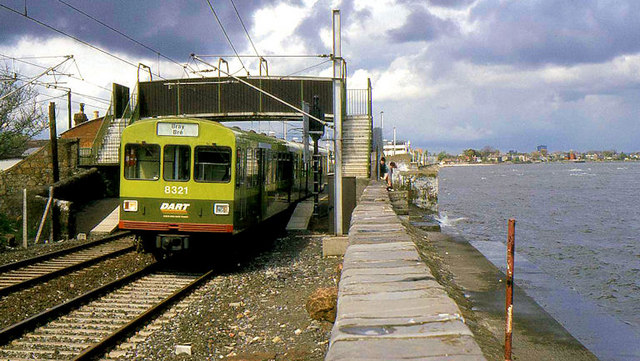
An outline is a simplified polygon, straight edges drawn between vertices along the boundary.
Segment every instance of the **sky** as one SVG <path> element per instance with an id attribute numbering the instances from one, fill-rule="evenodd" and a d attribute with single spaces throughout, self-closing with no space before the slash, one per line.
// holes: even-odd
<path id="1" fill-rule="evenodd" d="M 537 145 L 547 144 L 549 151 L 576 150 L 580 151 L 597 150 L 640 151 L 640 2 L 636 0 L 296 0 L 216 0 L 210 2 L 239 54 L 256 54 L 235 11 L 234 4 L 259 55 L 331 54 L 331 9 L 342 10 L 342 54 L 348 64 L 348 88 L 365 88 L 369 77 L 373 87 L 374 125 L 380 126 L 380 112 L 384 112 L 384 137 L 391 138 L 395 126 L 398 139 L 410 140 L 412 145 L 434 152 L 444 150 L 454 153 L 467 148 L 494 147 L 503 150 L 534 151 Z M 138 62 L 150 66 L 154 73 L 166 78 L 197 76 L 178 64 L 193 63 L 188 55 L 225 55 L 232 72 L 243 71 L 206 1 L 141 0 L 133 1 L 31 0 L 0 0 L 0 54 L 46 67 L 54 66 L 65 59 L 51 56 L 74 55 L 57 70 L 70 76 L 58 75 L 58 85 L 73 88 L 73 100 L 87 102 L 86 113 L 106 110 L 111 82 L 135 87 Z M 331 76 L 331 65 L 323 58 L 269 58 L 269 75 Z M 41 68 L 5 58 L 5 65 L 28 79 L 45 70 Z M 105 51 L 104 53 L 22 16 L 26 7 L 28 16 Z M 66 98 L 59 98 L 58 127 L 66 130 Z M 42 105 L 49 97 L 66 94 L 62 91 L 40 86 Z M 143 47 L 76 11 L 81 11 L 138 41 Z M 244 64 L 252 74 L 258 74 L 258 61 L 245 57 Z M 259 125 L 278 132 L 281 124 Z M 52 75 L 39 79 L 53 84 Z"/>

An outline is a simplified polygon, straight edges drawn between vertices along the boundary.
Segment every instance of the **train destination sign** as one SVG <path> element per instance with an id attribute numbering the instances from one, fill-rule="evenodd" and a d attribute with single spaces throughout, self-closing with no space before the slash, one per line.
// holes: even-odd
<path id="1" fill-rule="evenodd" d="M 198 124 L 186 123 L 157 123 L 157 136 L 170 136 L 193 137 L 198 137 Z"/>

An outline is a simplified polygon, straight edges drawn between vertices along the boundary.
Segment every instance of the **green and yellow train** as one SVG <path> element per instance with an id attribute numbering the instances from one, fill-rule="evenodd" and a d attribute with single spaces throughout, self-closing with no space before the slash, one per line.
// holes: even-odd
<path id="1" fill-rule="evenodd" d="M 248 131 L 227 127 L 215 121 L 184 118 L 153 118 L 139 121 L 124 129 L 121 140 L 120 191 L 121 204 L 119 228 L 132 231 L 141 239 L 145 249 L 159 255 L 192 248 L 194 242 L 216 242 L 216 236 L 233 235 L 253 227 L 289 209 L 291 205 L 310 194 L 313 188 L 313 172 L 303 161 L 303 145 Z M 327 167 L 325 151 L 322 166 Z"/>

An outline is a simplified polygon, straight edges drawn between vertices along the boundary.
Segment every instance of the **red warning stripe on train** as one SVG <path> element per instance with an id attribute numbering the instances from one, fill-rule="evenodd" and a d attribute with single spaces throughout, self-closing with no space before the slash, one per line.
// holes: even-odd
<path id="1" fill-rule="evenodd" d="M 157 231 L 170 231 L 193 232 L 227 233 L 233 233 L 233 224 L 207 224 L 183 223 L 174 224 L 176 223 L 157 222 L 135 221 L 131 221 L 119 220 L 119 228 L 123 229 Z"/>

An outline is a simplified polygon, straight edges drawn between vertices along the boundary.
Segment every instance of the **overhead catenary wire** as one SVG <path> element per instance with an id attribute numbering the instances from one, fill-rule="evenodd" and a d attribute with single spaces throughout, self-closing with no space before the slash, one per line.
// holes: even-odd
<path id="1" fill-rule="evenodd" d="M 198 61 L 219 71 L 241 83 L 271 98 L 285 105 L 290 108 L 295 110 L 308 117 L 315 120 L 328 127 L 333 129 L 333 124 L 329 124 L 329 123 L 314 116 L 309 113 L 266 91 L 254 85 L 223 70 L 218 68 L 212 64 L 205 61 L 198 56 L 194 54 L 192 54 L 193 59 Z"/>
<path id="2" fill-rule="evenodd" d="M 324 64 L 333 61 L 330 59 L 324 61 L 311 66 L 305 68 L 289 74 L 284 76 L 285 78 L 303 72 L 314 68 L 320 66 Z"/>
<path id="3" fill-rule="evenodd" d="M 34 83 L 37 79 L 46 74 L 50 71 L 60 66 L 73 57 L 71 56 L 67 56 L 66 59 L 59 63 L 53 66 L 48 68 L 44 71 L 18 87 L 10 92 L 0 97 L 0 100 L 4 99 L 19 91 L 30 84 Z"/>
<path id="4" fill-rule="evenodd" d="M 50 88 L 57 90 L 66 91 L 64 92 L 70 91 L 70 88 L 58 85 L 59 84 L 52 84 L 36 80 L 36 81 L 31 82 L 35 85 L 41 86 L 49 89 Z M 108 99 L 103 98 L 96 96 L 87 94 L 75 91 L 73 91 L 73 94 L 107 104 L 109 104 L 112 102 Z M 17 79 L 22 81 L 29 80 L 29 78 L 21 74 L 15 73 L 17 75 Z"/>
<path id="5" fill-rule="evenodd" d="M 258 57 L 267 58 L 330 58 L 333 56 L 330 54 L 271 54 L 256 56 L 257 55 L 243 54 L 208 54 L 202 55 L 198 54 L 199 57 L 204 58 L 234 57 L 247 58 L 260 58 Z"/>
<path id="6" fill-rule="evenodd" d="M 0 57 L 11 60 L 16 61 L 32 66 L 43 69 L 46 69 L 46 67 L 42 65 L 26 61 L 22 59 L 41 58 L 39 57 L 21 57 L 19 58 L 8 56 L 0 53 Z M 95 87 L 97 87 L 110 92 L 111 89 L 91 82 L 87 80 L 82 77 L 78 77 L 71 74 L 59 74 L 64 75 L 70 78 L 74 79 L 79 80 Z M 77 69 L 77 64 L 74 58 L 74 62 Z M 54 58 L 52 57 L 41 57 L 44 58 Z"/>
<path id="7" fill-rule="evenodd" d="M 89 47 L 106 55 L 113 58 L 123 62 L 133 67 L 138 68 L 138 64 L 134 64 L 134 63 L 121 57 L 111 53 L 77 37 L 67 33 L 52 26 L 34 18 L 26 14 L 24 14 L 14 9 L 3 4 L 0 4 L 0 7 L 5 9 L 18 15 L 26 18 L 34 22 L 55 32 L 70 38 Z M 158 74 L 152 73 L 162 79 L 165 79 L 158 75 Z"/>
<path id="8" fill-rule="evenodd" d="M 212 12 L 224 35 L 236 56 L 241 64 L 243 69 L 249 74 L 249 72 L 242 61 L 242 60 L 234 46 L 226 31 L 210 1 L 211 0 L 205 0 L 208 4 Z"/>
<path id="9" fill-rule="evenodd" d="M 163 54 L 159 51 L 150 47 L 143 43 L 135 39 L 121 31 L 89 14 L 86 12 L 62 0 L 57 0 L 61 3 L 72 9 L 77 12 L 87 17 L 103 26 L 122 36 L 140 46 L 154 53 L 159 57 L 161 57 L 185 69 L 186 65 L 181 63 L 176 60 L 169 57 Z M 158 71 L 159 74 L 159 68 Z"/>
<path id="10" fill-rule="evenodd" d="M 257 56 L 260 57 L 259 53 L 253 41 L 252 40 L 246 27 L 233 0 L 230 0 L 231 3 L 246 35 L 249 41 Z"/>

